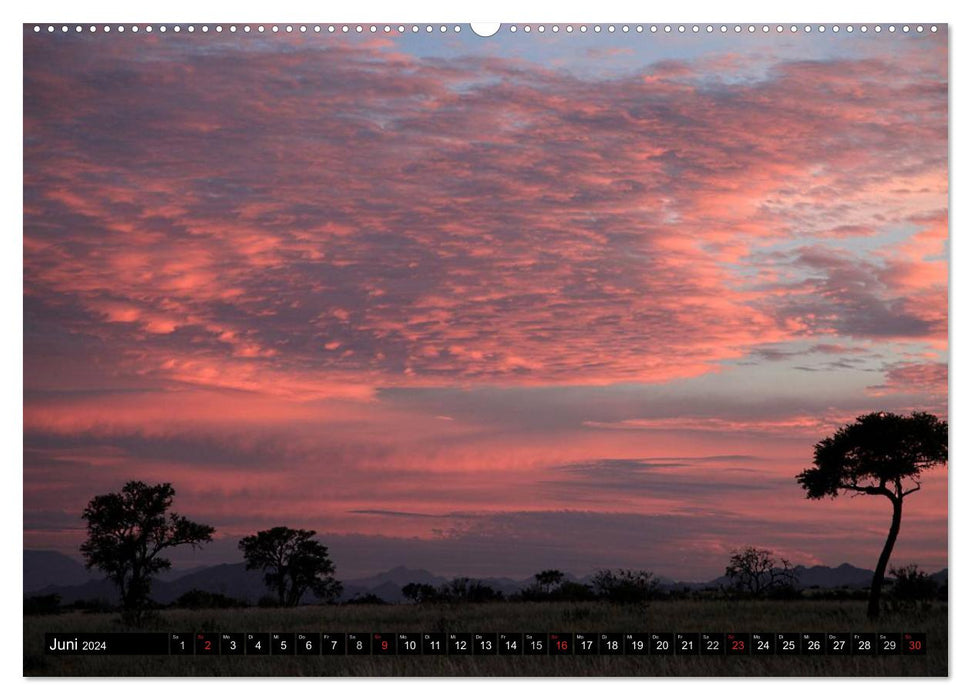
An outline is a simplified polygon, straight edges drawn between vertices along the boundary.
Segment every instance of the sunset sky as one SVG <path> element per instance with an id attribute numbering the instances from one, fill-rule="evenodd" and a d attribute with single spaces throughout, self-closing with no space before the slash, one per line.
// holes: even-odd
<path id="1" fill-rule="evenodd" d="M 470 33 L 224 34 L 35 33 L 24 34 L 24 547 L 78 554 L 86 502 L 133 479 L 173 482 L 176 511 L 217 528 L 213 544 L 172 555 L 177 566 L 239 561 L 238 538 L 280 524 L 317 530 L 343 578 L 405 565 L 445 575 L 527 575 L 552 566 L 581 576 L 601 567 L 643 568 L 671 578 L 706 579 L 721 575 L 733 547 L 765 546 L 799 564 L 874 566 L 889 525 L 889 501 L 871 497 L 807 501 L 794 475 L 811 465 L 813 443 L 864 412 L 926 410 L 947 418 L 948 296 L 947 28 L 919 34 L 640 34 L 507 32 L 485 40 Z M 939 467 L 907 501 L 894 561 L 936 570 L 947 565 L 947 470 Z"/>

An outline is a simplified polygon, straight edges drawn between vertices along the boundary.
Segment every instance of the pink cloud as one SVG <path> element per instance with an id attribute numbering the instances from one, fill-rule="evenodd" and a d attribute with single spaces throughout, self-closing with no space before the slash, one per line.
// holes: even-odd
<path id="1" fill-rule="evenodd" d="M 208 381 L 207 376 L 238 376 L 246 359 L 255 375 L 293 372 L 295 385 L 312 369 L 349 372 L 383 385 L 445 382 L 592 383 L 665 380 L 716 371 L 721 360 L 743 357 L 750 346 L 833 327 L 773 313 L 733 266 L 804 221 L 821 231 L 871 231 L 879 210 L 884 220 L 912 218 L 946 185 L 943 131 L 934 131 L 945 104 L 924 87 L 929 79 L 882 60 L 780 63 L 773 77 L 724 93 L 694 81 L 700 69 L 685 61 L 656 64 L 650 74 L 672 78 L 657 85 L 585 82 L 546 70 L 542 86 L 509 63 L 465 61 L 451 65 L 383 55 L 381 48 L 349 43 L 319 50 L 299 41 L 287 53 L 247 53 L 227 43 L 203 58 L 184 53 L 177 42 L 153 45 L 153 59 L 131 74 L 145 109 L 92 81 L 84 105 L 46 101 L 31 112 L 26 128 L 46 145 L 30 146 L 26 179 L 31 201 L 27 238 L 50 236 L 30 229 L 32 219 L 55 224 L 77 216 L 80 227 L 99 231 L 97 248 L 79 239 L 68 257 L 63 225 L 56 246 L 28 248 L 26 295 L 39 300 L 68 297 L 109 323 L 78 317 L 77 328 L 123 346 L 138 338 L 138 365 L 157 350 L 143 339 L 180 331 L 160 356 L 184 355 L 169 366 L 172 380 Z M 902 249 L 901 260 L 888 260 L 887 279 L 920 309 L 947 271 Z M 28 65 L 28 93 L 58 91 L 75 55 L 69 47 Z M 113 135 L 135 159 L 120 159 L 97 142 L 100 109 L 129 116 Z M 86 54 L 83 69 L 92 75 L 128 61 L 127 45 L 114 45 L 100 58 Z M 495 90 L 455 90 L 457 84 L 486 75 L 503 80 Z M 866 125 L 878 117 L 892 139 L 878 149 Z M 141 143 L 130 123 L 176 149 L 165 152 Z M 85 135 L 59 129 L 67 115 L 86 124 Z M 261 87 L 255 93 L 232 90 L 235 82 Z M 780 274 L 768 265 L 757 271 L 769 281 Z M 317 71 L 322 54 L 333 68 L 326 76 Z M 469 138 L 478 132 L 493 134 L 482 146 Z M 337 342 L 354 354 L 324 352 Z M 192 67 L 194 81 L 172 79 Z M 250 135 L 245 144 L 232 136 L 240 128 Z"/>
<path id="2" fill-rule="evenodd" d="M 177 481 L 189 509 L 205 510 L 231 535 L 295 512 L 296 524 L 336 533 L 462 540 L 522 522 L 560 522 L 559 512 L 589 509 L 623 522 L 631 512 L 674 517 L 695 508 L 717 518 L 775 518 L 803 526 L 817 515 L 792 482 L 814 441 L 873 402 L 946 400 L 947 294 L 947 73 L 939 48 L 810 61 L 782 46 L 770 56 L 716 55 L 637 66 L 626 50 L 590 58 L 630 68 L 588 77 L 549 64 L 476 55 L 420 58 L 395 41 L 225 40 L 169 36 L 25 42 L 24 298 L 25 302 L 25 506 L 71 520 L 93 489 L 111 489 L 130 476 Z M 745 385 L 734 403 L 710 396 L 708 411 L 684 399 L 693 380 L 730 375 L 759 352 L 782 363 L 807 348 L 885 366 L 884 385 L 796 405 L 783 381 Z M 734 489 L 753 482 L 736 464 L 697 464 L 635 475 L 624 492 L 609 465 L 595 476 L 560 470 L 566 464 L 702 455 L 751 454 L 750 469 L 774 489 L 764 503 L 725 507 L 705 483 Z M 664 416 L 592 389 L 650 383 L 670 393 L 651 397 Z M 584 387 L 569 414 L 521 405 L 540 391 Z M 937 482 L 926 502 L 924 534 L 939 530 L 947 482 Z M 727 545 L 716 531 L 695 533 L 701 550 L 723 554 Z M 483 404 L 469 409 L 453 396 L 416 394 L 429 389 L 465 392 Z M 839 504 L 833 511 L 844 534 L 858 521 Z M 780 544 L 808 553 L 812 543 L 794 536 Z M 378 511 L 430 515 L 394 521 Z M 488 392 L 507 391 L 494 407 L 485 407 Z M 44 539 L 44 527 L 25 527 L 25 537 Z"/>

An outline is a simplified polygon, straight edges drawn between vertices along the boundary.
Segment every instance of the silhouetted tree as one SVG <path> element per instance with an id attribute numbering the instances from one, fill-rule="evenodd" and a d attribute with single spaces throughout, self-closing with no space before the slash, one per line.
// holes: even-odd
<path id="1" fill-rule="evenodd" d="M 763 597 L 792 588 L 796 581 L 796 576 L 789 561 L 783 558 L 776 560 L 772 551 L 749 546 L 741 550 L 734 550 L 724 574 L 730 579 L 732 590 L 755 597 Z"/>
<path id="2" fill-rule="evenodd" d="M 418 604 L 434 600 L 437 596 L 437 588 L 428 584 L 411 582 L 405 585 L 402 589 L 402 593 L 404 597 Z"/>
<path id="3" fill-rule="evenodd" d="M 592 581 L 594 590 L 600 598 L 617 603 L 634 603 L 647 601 L 657 596 L 660 589 L 660 583 L 658 579 L 653 573 L 642 570 L 638 571 L 621 569 L 611 570 L 604 569 L 597 572 L 594 576 Z"/>
<path id="4" fill-rule="evenodd" d="M 546 594 L 551 593 L 552 589 L 562 583 L 564 576 L 563 572 L 556 570 L 545 570 L 533 575 L 536 582 Z"/>
<path id="5" fill-rule="evenodd" d="M 442 600 L 449 602 L 454 602 L 465 601 L 468 597 L 468 591 L 473 582 L 469 577 L 458 577 L 440 585 L 437 594 Z"/>
<path id="6" fill-rule="evenodd" d="M 153 574 L 171 568 L 171 562 L 159 555 L 166 549 L 187 544 L 194 548 L 211 540 L 214 527 L 193 522 L 175 513 L 168 513 L 175 492 L 169 482 L 151 486 L 139 481 L 129 481 L 120 492 L 97 496 L 90 501 L 81 516 L 87 521 L 88 539 L 79 547 L 87 567 L 101 569 L 119 588 L 125 619 L 135 625 L 141 622 L 149 601 Z"/>
<path id="7" fill-rule="evenodd" d="M 805 470 L 796 477 L 810 499 L 820 499 L 826 496 L 834 497 L 843 492 L 887 497 L 892 505 L 891 526 L 873 576 L 868 603 L 868 617 L 872 619 L 879 617 L 879 601 L 887 566 L 900 529 L 903 499 L 919 490 L 922 471 L 947 462 L 948 457 L 948 423 L 928 413 L 915 412 L 908 416 L 879 412 L 858 417 L 855 422 L 842 427 L 833 435 L 816 444 L 814 451 L 814 468 Z"/>
<path id="8" fill-rule="evenodd" d="M 265 572 L 264 581 L 269 588 L 275 591 L 279 606 L 297 606 L 305 592 L 310 590 L 319 598 L 330 601 L 337 598 L 342 590 L 341 583 L 332 577 L 335 568 L 328 555 L 327 547 L 313 539 L 316 533 L 312 530 L 294 529 L 282 526 L 261 531 L 240 540 L 238 546 L 242 550 L 247 569 L 260 569 Z"/>

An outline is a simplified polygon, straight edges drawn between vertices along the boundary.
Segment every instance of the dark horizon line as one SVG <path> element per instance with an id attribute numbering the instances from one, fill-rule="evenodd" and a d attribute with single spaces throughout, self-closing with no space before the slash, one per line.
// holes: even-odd
<path id="1" fill-rule="evenodd" d="M 376 577 L 398 569 L 424 572 L 438 578 L 449 580 L 464 578 L 474 581 L 504 579 L 518 582 L 530 580 L 534 575 L 522 576 L 510 574 L 493 574 L 481 576 L 472 576 L 464 574 L 448 575 L 437 573 L 421 566 L 412 567 L 405 564 L 398 564 L 367 574 L 358 575 L 346 578 L 336 577 L 343 582 L 354 581 Z M 649 568 L 641 568 L 616 566 L 614 567 L 600 567 L 582 575 L 554 567 L 544 567 L 540 570 L 552 569 L 561 571 L 565 577 L 580 580 L 588 578 L 605 569 L 615 570 L 647 571 L 662 581 L 675 584 L 705 584 L 725 576 L 724 571 L 704 580 L 671 577 Z M 174 566 L 162 574 L 167 578 L 176 575 L 187 575 L 200 570 L 224 566 L 230 566 L 246 563 L 241 561 L 226 561 L 182 567 Z M 821 567 L 833 570 L 848 566 L 872 575 L 873 571 L 871 567 L 858 565 L 845 561 L 836 565 L 791 563 L 792 570 L 800 567 L 807 569 Z M 85 566 L 84 562 L 55 549 L 40 549 L 24 548 L 23 552 L 52 552 L 65 556 L 81 566 Z M 933 576 L 949 570 L 949 562 L 942 567 L 934 570 L 923 569 L 927 574 Z M 89 569 L 93 579 L 99 578 L 96 569 Z"/>

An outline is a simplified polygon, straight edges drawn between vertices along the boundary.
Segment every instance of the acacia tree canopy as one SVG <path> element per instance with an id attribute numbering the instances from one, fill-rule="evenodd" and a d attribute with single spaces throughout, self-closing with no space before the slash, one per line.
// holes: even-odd
<path id="1" fill-rule="evenodd" d="M 946 462 L 948 458 L 947 423 L 928 413 L 916 412 L 907 417 L 882 411 L 861 416 L 814 446 L 814 467 L 801 472 L 797 478 L 811 500 L 828 496 L 835 497 L 842 491 L 901 498 L 920 489 L 920 474 L 927 469 Z"/>

